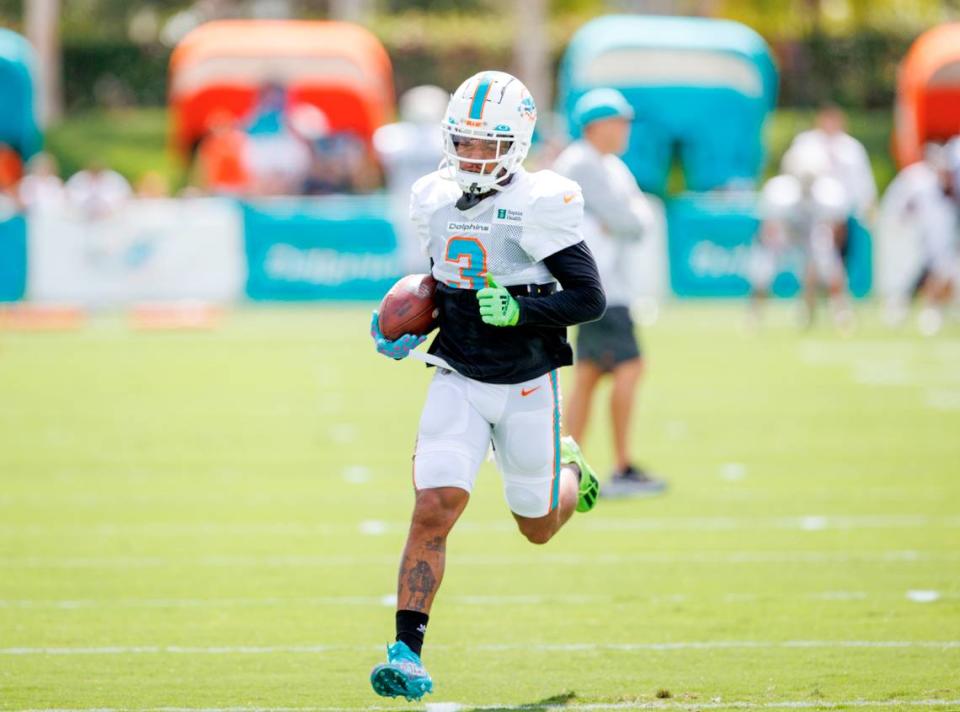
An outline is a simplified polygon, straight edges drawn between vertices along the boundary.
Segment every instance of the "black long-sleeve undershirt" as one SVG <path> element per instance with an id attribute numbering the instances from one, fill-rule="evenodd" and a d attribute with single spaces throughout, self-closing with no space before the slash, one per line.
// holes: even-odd
<path id="1" fill-rule="evenodd" d="M 586 243 L 582 241 L 544 258 L 543 262 L 564 289 L 548 296 L 532 297 L 517 296 L 520 307 L 519 325 L 566 327 L 599 319 L 605 311 L 606 300 L 595 260 Z"/>
<path id="2" fill-rule="evenodd" d="M 543 262 L 563 288 L 562 292 L 529 296 L 519 293 L 525 285 L 508 288 L 520 304 L 519 323 L 512 327 L 497 327 L 486 324 L 481 319 L 475 291 L 438 284 L 434 299 L 439 310 L 439 330 L 428 351 L 442 358 L 455 370 L 466 377 L 489 383 L 518 384 L 538 377 L 550 371 L 573 363 L 573 352 L 566 338 L 566 326 L 601 318 L 605 308 L 605 298 L 595 262 L 587 246 L 581 242 L 545 258 Z"/>

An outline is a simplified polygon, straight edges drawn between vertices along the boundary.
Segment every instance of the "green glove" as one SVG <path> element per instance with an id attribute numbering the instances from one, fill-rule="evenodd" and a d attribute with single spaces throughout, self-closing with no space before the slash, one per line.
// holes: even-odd
<path id="1" fill-rule="evenodd" d="M 514 326 L 518 323 L 520 313 L 519 303 L 505 288 L 498 286 L 489 273 L 486 277 L 486 287 L 477 291 L 477 298 L 479 305 L 479 312 L 484 323 L 497 327 Z"/>

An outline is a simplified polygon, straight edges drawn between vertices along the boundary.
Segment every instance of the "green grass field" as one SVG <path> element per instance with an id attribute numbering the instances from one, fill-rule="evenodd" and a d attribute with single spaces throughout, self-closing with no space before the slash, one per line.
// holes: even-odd
<path id="1" fill-rule="evenodd" d="M 883 329 L 870 311 L 855 339 L 842 339 L 825 327 L 797 334 L 787 305 L 777 305 L 763 334 L 745 334 L 740 306 L 674 305 L 644 335 L 650 367 L 635 436 L 644 461 L 670 479 L 672 490 L 659 500 L 602 502 L 592 514 L 577 515 L 553 543 L 535 548 L 515 533 L 493 466 L 485 465 L 469 509 L 449 542 L 447 574 L 432 616 L 424 658 L 437 684 L 429 702 L 477 706 L 565 705 L 572 709 L 960 709 L 960 327 L 931 340 Z M 391 363 L 371 351 L 365 307 L 241 309 L 214 333 L 133 334 L 115 317 L 98 317 L 81 333 L 0 335 L 0 710 L 192 710 L 417 708 L 373 696 L 366 679 L 392 635 L 394 579 L 411 504 L 410 453 L 428 374 L 418 363 Z M 603 412 L 584 447 L 603 471 L 610 465 Z"/>

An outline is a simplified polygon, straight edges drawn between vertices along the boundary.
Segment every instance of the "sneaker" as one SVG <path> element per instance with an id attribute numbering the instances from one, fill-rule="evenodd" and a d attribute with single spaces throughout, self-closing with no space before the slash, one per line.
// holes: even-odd
<path id="1" fill-rule="evenodd" d="M 576 441 L 570 436 L 566 436 L 561 439 L 561 464 L 575 464 L 579 467 L 580 478 L 578 502 L 576 508 L 576 512 L 588 512 L 595 506 L 599 492 L 599 481 L 594 471 L 586 461 Z"/>
<path id="2" fill-rule="evenodd" d="M 399 641 L 387 647 L 387 662 L 376 666 L 371 672 L 370 681 L 374 692 L 383 697 L 405 697 L 407 701 L 416 701 L 421 699 L 424 695 L 433 691 L 433 681 L 423 666 L 419 656 L 415 653 L 403 642 Z"/>
<path id="3" fill-rule="evenodd" d="M 653 477 L 644 470 L 636 468 L 631 465 L 624 470 L 614 473 L 601 490 L 601 496 L 608 498 L 616 498 L 640 496 L 652 496 L 663 493 L 667 488 L 667 484 L 665 480 Z"/>

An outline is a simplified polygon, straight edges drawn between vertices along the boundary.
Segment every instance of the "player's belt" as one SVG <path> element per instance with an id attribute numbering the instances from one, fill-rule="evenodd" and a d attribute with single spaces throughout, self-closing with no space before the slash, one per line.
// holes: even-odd
<path id="1" fill-rule="evenodd" d="M 547 284 L 533 284 L 508 286 L 507 289 L 510 294 L 514 296 L 528 296 L 539 297 L 553 295 L 556 291 L 557 283 L 549 283 Z"/>

